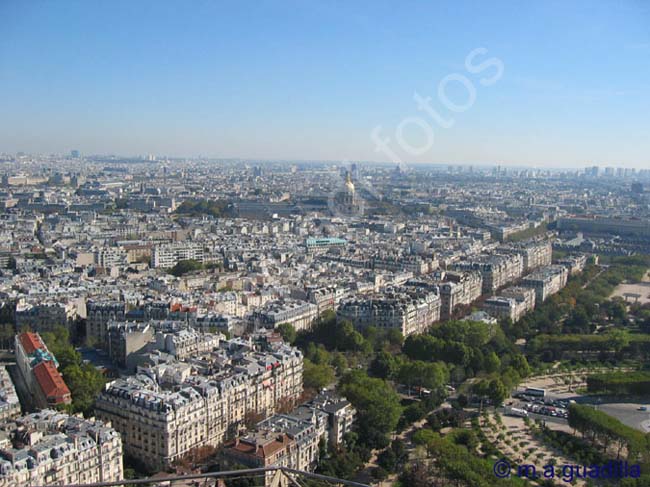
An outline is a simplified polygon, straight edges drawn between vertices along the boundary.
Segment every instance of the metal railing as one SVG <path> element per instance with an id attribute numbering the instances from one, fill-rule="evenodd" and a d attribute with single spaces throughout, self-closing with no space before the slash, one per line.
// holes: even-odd
<path id="1" fill-rule="evenodd" d="M 56 487 L 126 487 L 130 486 L 155 487 L 214 487 L 224 485 L 218 481 L 225 481 L 239 479 L 257 479 L 260 487 L 305 487 L 302 481 L 310 481 L 309 485 L 328 486 L 371 487 L 369 485 L 356 482 L 293 469 L 284 467 L 267 467 L 196 474 L 180 475 L 156 478 L 148 478 L 84 484 L 56 484 Z M 36 487 L 55 487 L 51 485 L 35 486 Z"/>

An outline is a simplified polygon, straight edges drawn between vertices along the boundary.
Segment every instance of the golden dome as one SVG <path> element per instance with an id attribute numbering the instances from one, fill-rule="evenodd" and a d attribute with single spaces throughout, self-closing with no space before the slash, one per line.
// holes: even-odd
<path id="1" fill-rule="evenodd" d="M 355 191 L 355 187 L 351 179 L 351 176 L 349 172 L 348 171 L 346 178 L 346 183 L 345 183 L 347 191 L 351 193 L 354 193 Z"/>

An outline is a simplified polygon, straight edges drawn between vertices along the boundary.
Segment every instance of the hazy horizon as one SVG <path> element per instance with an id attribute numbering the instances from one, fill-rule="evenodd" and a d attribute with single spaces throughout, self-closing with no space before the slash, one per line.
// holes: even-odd
<path id="1" fill-rule="evenodd" d="M 183 3 L 146 1 L 99 4 L 72 1 L 28 3 L 10 0 L 0 4 L 0 89 L 5 94 L 0 129 L 0 152 L 67 153 L 74 148 L 86 154 L 163 154 L 173 157 L 204 157 L 247 160 L 403 162 L 407 164 L 488 165 L 568 169 L 592 166 L 649 168 L 650 59 L 650 6 L 642 2 L 550 2 L 522 5 L 511 0 L 482 5 L 473 2 L 400 4 L 398 10 L 389 2 L 203 2 Z M 386 148 L 377 151 L 381 139 Z"/>

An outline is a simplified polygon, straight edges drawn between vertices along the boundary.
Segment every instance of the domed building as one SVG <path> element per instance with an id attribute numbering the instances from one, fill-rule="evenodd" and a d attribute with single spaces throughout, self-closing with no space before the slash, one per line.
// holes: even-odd
<path id="1" fill-rule="evenodd" d="M 330 208 L 333 214 L 348 216 L 358 216 L 363 214 L 363 200 L 357 195 L 354 183 L 351 178 L 351 174 L 348 170 L 346 174 L 345 186 L 334 194 L 334 197 Z"/>

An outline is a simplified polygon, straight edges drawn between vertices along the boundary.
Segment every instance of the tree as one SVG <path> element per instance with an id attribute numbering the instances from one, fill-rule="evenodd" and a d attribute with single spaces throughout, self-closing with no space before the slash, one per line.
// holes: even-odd
<path id="1" fill-rule="evenodd" d="M 305 353 L 305 357 L 315 364 L 322 365 L 329 365 L 331 361 L 331 354 L 327 351 L 323 345 L 315 345 L 314 343 L 310 343 Z"/>
<path id="2" fill-rule="evenodd" d="M 439 439 L 439 435 L 430 429 L 421 429 L 416 432 L 412 435 L 412 440 L 415 445 L 426 446 L 432 443 L 437 439 Z"/>
<path id="3" fill-rule="evenodd" d="M 336 315 L 333 311 L 329 310 L 322 313 L 320 317 L 316 320 L 311 330 L 307 332 L 301 332 L 297 338 L 297 343 L 302 349 L 306 348 L 311 344 L 322 344 L 327 350 L 350 351 L 356 352 L 360 351 L 371 352 L 371 347 L 361 334 L 355 330 L 353 324 L 347 320 L 343 320 L 337 321 Z"/>
<path id="4" fill-rule="evenodd" d="M 439 388 L 448 382 L 449 374 L 446 366 L 443 362 L 430 363 L 419 361 L 410 361 L 402 364 L 399 369 L 398 375 L 398 379 L 401 383 L 410 387 L 416 386 L 431 389 Z"/>
<path id="5" fill-rule="evenodd" d="M 68 409 L 72 413 L 81 412 L 87 416 L 92 414 L 95 399 L 105 385 L 106 380 L 102 373 L 91 364 L 83 363 L 81 356 L 73 347 L 70 340 L 69 331 L 63 327 L 59 327 L 52 333 L 44 333 L 42 337 L 51 353 L 57 358 L 62 376 L 71 393 L 72 403 Z"/>
<path id="6" fill-rule="evenodd" d="M 358 428 L 360 436 L 371 447 L 383 446 L 387 444 L 387 434 L 395 429 L 402 413 L 399 397 L 393 389 L 383 380 L 369 377 L 362 371 L 353 371 L 343 377 L 339 386 L 340 393 L 349 400 L 358 411 Z"/>
<path id="7" fill-rule="evenodd" d="M 334 370 L 329 364 L 314 364 L 308 359 L 304 359 L 303 380 L 303 384 L 305 388 L 309 388 L 317 390 L 320 390 L 333 383 L 336 379 Z"/>
<path id="8" fill-rule="evenodd" d="M 583 306 L 581 306 L 574 309 L 569 316 L 565 322 L 564 327 L 565 333 L 589 333 L 590 331 L 591 318 Z"/>
<path id="9" fill-rule="evenodd" d="M 608 344 L 611 348 L 617 352 L 619 352 L 630 344 L 630 337 L 628 332 L 621 330 L 616 329 L 609 332 L 608 337 Z"/>
<path id="10" fill-rule="evenodd" d="M 646 333 L 650 333 L 650 316 L 649 316 L 645 318 L 640 325 L 640 328 L 642 332 Z"/>
<path id="11" fill-rule="evenodd" d="M 399 369 L 399 363 L 393 354 L 383 351 L 377 354 L 371 363 L 369 368 L 369 372 L 372 376 L 384 379 L 390 379 L 395 377 Z"/>
<path id="12" fill-rule="evenodd" d="M 390 446 L 378 455 L 377 462 L 380 466 L 389 472 L 397 472 L 407 459 L 407 451 L 403 441 L 399 439 L 397 439 L 391 442 Z"/>
<path id="13" fill-rule="evenodd" d="M 468 403 L 468 399 L 466 395 L 464 394 L 459 394 L 457 399 L 458 405 L 462 408 L 463 408 L 467 407 Z"/>
<path id="14" fill-rule="evenodd" d="M 349 445 L 336 447 L 328 452 L 328 455 L 321 459 L 318 466 L 318 473 L 339 478 L 353 478 L 358 470 L 363 466 L 363 461 L 357 450 Z"/>
<path id="15" fill-rule="evenodd" d="M 241 476 L 243 477 L 227 478 L 225 482 L 226 487 L 253 487 L 259 484 L 258 483 L 257 479 L 251 476 Z M 228 470 L 244 470 L 248 468 L 244 465 L 240 464 L 236 464 L 236 465 Z"/>
<path id="16" fill-rule="evenodd" d="M 500 405 L 505 399 L 508 395 L 508 391 L 503 383 L 500 379 L 494 379 L 489 382 L 488 396 L 494 405 Z"/>
<path id="17" fill-rule="evenodd" d="M 429 335 L 411 335 L 404 341 L 403 352 L 411 359 L 424 361 L 433 359 L 437 351 L 438 351 L 442 348 L 439 340 Z"/>
<path id="18" fill-rule="evenodd" d="M 425 416 L 427 412 L 423 401 L 416 401 L 404 408 L 403 415 L 404 419 L 410 424 L 420 420 Z"/>
<path id="19" fill-rule="evenodd" d="M 196 260 L 192 259 L 188 259 L 179 261 L 176 265 L 169 270 L 169 273 L 177 277 L 179 277 L 187 273 L 192 272 L 199 270 L 203 268 L 203 264 Z"/>
<path id="20" fill-rule="evenodd" d="M 477 382 L 472 385 L 472 391 L 475 395 L 486 398 L 489 397 L 490 391 L 490 383 L 484 379 Z"/>
<path id="21" fill-rule="evenodd" d="M 401 331 L 394 328 L 388 329 L 387 338 L 388 341 L 391 345 L 401 347 L 404 342 L 404 337 Z"/>
<path id="22" fill-rule="evenodd" d="M 530 366 L 525 356 L 521 354 L 515 354 L 511 359 L 511 366 L 519 373 L 520 377 L 524 378 L 529 376 L 531 372 Z"/>
<path id="23" fill-rule="evenodd" d="M 284 341 L 291 344 L 295 343 L 297 335 L 296 329 L 292 324 L 288 323 L 282 323 L 277 326 L 277 330 L 281 335 Z"/>
<path id="24" fill-rule="evenodd" d="M 348 362 L 344 354 L 340 352 L 335 352 L 331 354 L 331 365 L 335 368 L 337 375 L 341 375 L 349 368 Z"/>
<path id="25" fill-rule="evenodd" d="M 498 357 L 495 352 L 491 352 L 484 356 L 484 368 L 486 372 L 491 373 L 498 371 L 501 365 L 501 361 Z"/>

